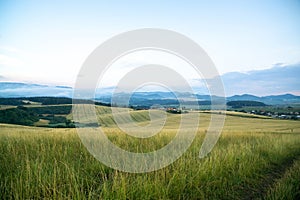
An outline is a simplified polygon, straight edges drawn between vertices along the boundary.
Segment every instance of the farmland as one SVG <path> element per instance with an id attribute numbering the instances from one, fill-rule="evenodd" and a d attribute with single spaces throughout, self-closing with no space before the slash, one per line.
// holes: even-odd
<path id="1" fill-rule="evenodd" d="M 211 113 L 200 113 L 200 125 L 196 137 L 191 146 L 180 158 L 170 165 L 164 168 L 153 172 L 136 174 L 122 172 L 110 168 L 97 161 L 86 149 L 81 142 L 75 129 L 34 127 L 4 124 L 0 124 L 0 193 L 2 199 L 40 199 L 44 198 L 59 199 L 212 199 L 251 199 L 255 198 L 274 199 L 299 199 L 300 175 L 300 125 L 298 121 L 257 118 L 252 118 L 232 112 L 226 119 L 222 135 L 212 152 L 206 158 L 198 159 L 199 150 L 206 132 Z M 101 127 L 110 140 L 115 144 L 129 151 L 146 152 L 161 148 L 172 140 L 177 131 L 180 114 L 167 114 L 167 120 L 164 128 L 156 136 L 146 139 L 137 139 L 123 133 L 115 124 L 108 107 L 97 106 L 97 111 Z M 149 119 L 148 111 L 131 111 L 131 114 L 135 121 L 141 125 L 145 125 Z M 184 114 L 192 117 L 193 113 Z"/>

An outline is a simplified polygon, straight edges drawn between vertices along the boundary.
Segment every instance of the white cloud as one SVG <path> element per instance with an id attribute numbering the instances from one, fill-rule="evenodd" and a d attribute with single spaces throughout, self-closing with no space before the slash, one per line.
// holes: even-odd
<path id="1" fill-rule="evenodd" d="M 14 47 L 10 46 L 0 46 L 0 50 L 3 51 L 15 53 L 20 51 L 20 50 Z"/>
<path id="2" fill-rule="evenodd" d="M 163 51 L 153 50 L 140 50 L 138 51 L 132 52 L 123 56 L 114 62 L 107 70 L 101 80 L 100 85 L 105 87 L 112 86 L 116 86 L 119 80 L 128 75 L 133 71 L 131 70 L 147 65 L 152 65 L 150 64 L 165 66 L 176 72 L 186 80 L 189 82 L 193 82 L 194 85 L 200 83 L 193 80 L 198 80 L 202 78 L 200 74 L 189 64 L 184 60 L 174 55 Z M 141 74 L 142 77 L 147 77 L 147 74 Z M 167 74 L 164 75 L 167 76 Z"/>
<path id="3" fill-rule="evenodd" d="M 0 54 L 0 65 L 4 66 L 5 67 L 13 67 L 22 66 L 24 65 L 23 61 L 22 61 L 18 58 L 10 56 L 4 54 Z"/>

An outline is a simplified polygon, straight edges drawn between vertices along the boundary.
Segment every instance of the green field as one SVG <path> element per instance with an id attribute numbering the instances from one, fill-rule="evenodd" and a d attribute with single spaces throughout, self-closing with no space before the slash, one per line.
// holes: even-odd
<path id="1" fill-rule="evenodd" d="M 16 125 L 0 124 L 0 199 L 300 199 L 300 121 L 269 119 L 249 116 L 245 114 L 230 112 L 227 117 L 221 137 L 211 153 L 203 159 L 198 158 L 199 151 L 208 126 L 211 113 L 200 113 L 200 126 L 195 139 L 188 151 L 174 163 L 160 170 L 147 173 L 136 174 L 121 172 L 105 166 L 95 159 L 86 149 L 81 142 L 75 129 L 67 128 L 54 128 L 32 127 Z M 171 141 L 176 133 L 180 119 L 180 114 L 167 114 L 167 120 L 164 129 L 155 136 L 148 139 L 139 139 L 131 137 L 122 132 L 116 125 L 108 107 L 97 106 L 97 111 L 101 127 L 113 143 L 127 150 L 135 152 L 148 152 L 162 147 Z M 147 111 L 132 111 L 131 116 L 142 126 L 148 124 L 149 116 Z M 195 113 L 187 113 L 187 117 L 193 117 Z"/>

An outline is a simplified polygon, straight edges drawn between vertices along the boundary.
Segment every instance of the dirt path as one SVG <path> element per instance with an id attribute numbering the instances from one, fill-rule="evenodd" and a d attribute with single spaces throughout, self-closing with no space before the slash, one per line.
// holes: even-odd
<path id="1" fill-rule="evenodd" d="M 274 165 L 269 169 L 266 172 L 266 176 L 261 180 L 259 189 L 258 187 L 251 189 L 245 193 L 247 194 L 244 199 L 248 200 L 249 199 L 265 199 L 265 197 L 267 193 L 270 189 L 274 187 L 278 180 L 282 178 L 289 170 L 294 164 L 297 160 L 300 160 L 300 155 L 296 156 L 295 156 L 287 158 L 282 162 L 280 164 Z"/>

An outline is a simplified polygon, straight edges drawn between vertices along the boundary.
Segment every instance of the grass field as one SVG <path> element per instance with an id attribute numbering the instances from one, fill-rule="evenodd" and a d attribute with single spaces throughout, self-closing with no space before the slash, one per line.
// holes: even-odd
<path id="1" fill-rule="evenodd" d="M 75 129 L 59 129 L 0 124 L 0 199 L 300 199 L 300 125 L 299 121 L 252 118 L 236 113 L 231 113 L 227 116 L 222 135 L 212 152 L 202 160 L 198 158 L 199 151 L 208 126 L 210 113 L 201 113 L 200 118 L 201 123 L 194 141 L 186 153 L 171 165 L 160 170 L 148 173 L 134 174 L 117 171 L 105 166 L 95 159 L 86 149 L 81 142 Z M 115 124 L 109 109 L 98 106 L 97 111 L 102 128 L 111 141 L 123 148 L 131 151 L 142 152 L 152 151 L 162 147 L 171 141 L 177 130 L 181 115 L 169 114 L 165 127 L 158 135 L 148 139 L 138 139 L 125 135 Z M 135 111 L 131 113 L 135 121 L 143 125 L 148 123 L 149 117 L 147 111 Z M 192 117 L 193 113 L 187 114 Z"/>

